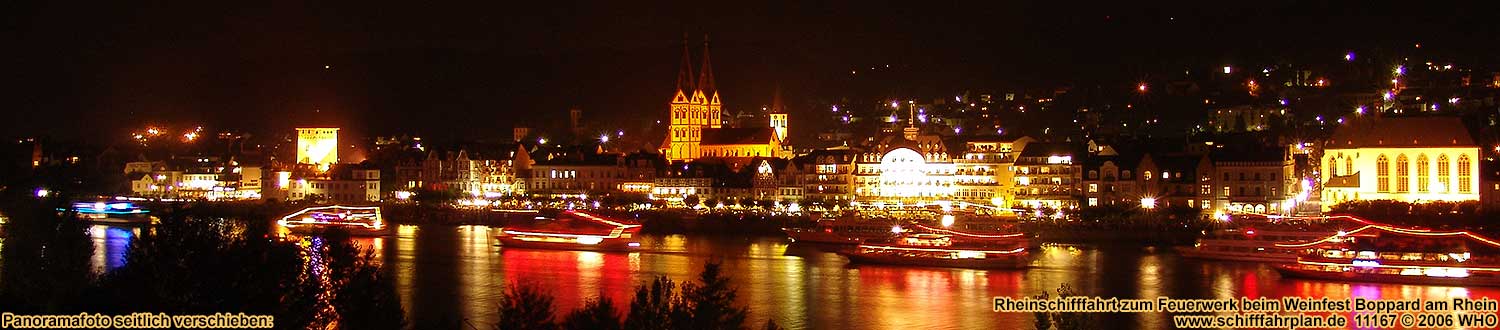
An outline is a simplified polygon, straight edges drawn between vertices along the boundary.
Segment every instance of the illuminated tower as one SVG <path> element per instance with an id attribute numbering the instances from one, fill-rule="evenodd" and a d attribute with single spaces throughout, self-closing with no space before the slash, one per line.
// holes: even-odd
<path id="1" fill-rule="evenodd" d="M 697 80 L 693 80 L 693 69 L 686 39 L 684 43 L 681 68 L 678 75 L 677 88 L 670 104 L 670 123 L 665 142 L 660 150 L 670 161 L 689 161 L 700 157 L 703 153 L 700 148 L 703 140 L 704 130 L 720 129 L 722 125 L 722 103 L 716 89 L 709 56 L 707 39 L 704 41 L 703 60 Z"/>
<path id="2" fill-rule="evenodd" d="M 788 125 L 787 112 L 782 97 L 780 84 L 775 87 L 769 118 L 769 127 L 773 129 L 777 143 L 784 143 L 787 137 L 788 129 Z"/>
<path id="3" fill-rule="evenodd" d="M 321 170 L 327 170 L 329 166 L 338 162 L 338 141 L 337 134 L 340 128 L 297 128 L 298 133 L 297 148 L 297 163 L 315 165 Z"/>
<path id="4" fill-rule="evenodd" d="M 676 91 L 670 103 L 670 119 L 666 147 L 663 152 L 668 160 L 690 160 L 696 157 L 696 152 L 698 146 L 701 126 L 694 123 L 692 118 L 698 115 L 698 105 L 691 97 L 694 92 L 691 61 L 686 38 L 684 38 L 682 60 L 676 84 Z"/>
<path id="5" fill-rule="evenodd" d="M 701 110 L 709 128 L 721 128 L 722 122 L 721 120 L 722 108 L 720 97 L 716 89 L 713 73 L 711 66 L 708 38 L 705 36 L 703 52 L 703 62 L 700 68 L 700 74 L 698 83 L 696 87 L 697 91 L 694 92 L 695 98 L 701 97 Z"/>

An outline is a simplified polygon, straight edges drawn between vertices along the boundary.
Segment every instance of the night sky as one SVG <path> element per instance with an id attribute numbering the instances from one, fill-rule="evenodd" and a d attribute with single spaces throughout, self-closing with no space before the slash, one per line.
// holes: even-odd
<path id="1" fill-rule="evenodd" d="M 1 109 L 7 136 L 38 134 L 81 138 L 118 137 L 145 124 L 284 133 L 296 125 L 338 125 L 363 134 L 413 133 L 453 137 L 507 137 L 512 123 L 560 126 L 572 106 L 583 108 L 595 122 L 639 128 L 665 116 L 685 33 L 696 50 L 709 34 L 718 84 L 729 110 L 760 108 L 780 85 L 792 110 L 840 98 L 908 97 L 962 90 L 1038 87 L 1136 79 L 1159 71 L 1251 61 L 1338 59 L 1346 50 L 1375 51 L 1421 44 L 1469 61 L 1495 56 L 1499 39 L 1491 13 L 1462 5 L 1418 3 L 1387 6 L 1353 2 L 1330 4 L 1264 2 L 1222 7 L 1113 2 L 1107 6 L 1063 0 L 1024 5 L 1006 1 L 977 4 L 937 1 L 792 3 L 653 2 L 646 8 L 632 2 L 549 2 L 545 8 L 498 2 L 464 5 L 436 5 L 423 2 L 355 2 L 344 4 L 275 1 L 248 7 L 229 7 L 221 1 L 167 5 L 130 1 L 16 3 L 0 4 Z M 866 75 L 849 71 L 882 68 Z"/>

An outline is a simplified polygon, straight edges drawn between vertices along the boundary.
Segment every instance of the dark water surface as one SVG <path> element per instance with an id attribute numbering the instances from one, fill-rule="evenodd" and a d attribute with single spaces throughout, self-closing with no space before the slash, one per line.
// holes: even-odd
<path id="1" fill-rule="evenodd" d="M 497 320 L 496 305 L 509 283 L 530 282 L 542 285 L 556 297 L 557 310 L 566 311 L 583 305 L 585 300 L 603 295 L 625 308 L 635 287 L 663 274 L 677 281 L 693 280 L 708 260 L 721 260 L 743 303 L 749 307 L 752 328 L 759 328 L 769 316 L 784 328 L 849 329 L 1003 329 L 1032 328 L 1032 314 L 991 312 L 992 296 L 1028 297 L 1069 283 L 1081 295 L 1128 298 L 1217 298 L 1302 296 L 1339 298 L 1398 299 L 1407 298 L 1500 297 L 1500 289 L 1329 282 L 1282 278 L 1268 266 L 1253 263 L 1209 262 L 1180 258 L 1169 249 L 1132 246 L 1045 246 L 1033 253 L 1033 267 L 1025 270 L 984 270 L 850 265 L 841 257 L 814 247 L 791 244 L 785 238 L 649 237 L 644 244 L 648 252 L 630 253 L 505 249 L 494 246 L 493 229 L 482 226 L 400 226 L 395 236 L 359 239 L 362 245 L 374 247 L 386 266 L 392 270 L 410 323 L 417 328 L 447 327 L 456 324 L 489 330 Z M 136 234 L 132 229 L 97 226 L 91 230 L 96 243 L 95 266 L 117 268 L 130 239 Z M 1166 314 L 1104 314 L 1102 325 L 1111 328 L 1171 328 L 1170 319 Z"/>

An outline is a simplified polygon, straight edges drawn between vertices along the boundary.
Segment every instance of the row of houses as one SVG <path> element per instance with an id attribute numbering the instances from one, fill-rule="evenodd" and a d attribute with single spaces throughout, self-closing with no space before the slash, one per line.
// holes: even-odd
<path id="1" fill-rule="evenodd" d="M 1173 152 L 1117 151 L 1115 147 L 1096 143 L 1040 142 L 1031 137 L 974 139 L 960 141 L 910 128 L 899 133 L 882 136 L 862 145 L 816 149 L 792 158 L 754 157 L 704 157 L 686 162 L 670 162 L 655 153 L 608 153 L 588 148 L 543 148 L 512 144 L 513 150 L 491 157 L 476 157 L 468 151 L 429 151 L 424 159 L 404 162 L 396 170 L 402 189 L 454 189 L 474 197 L 529 196 L 561 198 L 588 198 L 611 194 L 637 194 L 674 203 L 686 200 L 740 199 L 859 206 L 888 206 L 959 202 L 1006 208 L 1051 208 L 1058 209 L 1125 204 L 1143 207 L 1192 207 L 1214 212 L 1242 211 L 1280 213 L 1309 201 L 1295 168 L 1294 151 L 1280 149 L 1258 152 L 1231 151 L 1209 145 L 1194 150 Z"/>
<path id="2" fill-rule="evenodd" d="M 1500 191 L 1500 185 L 1486 182 L 1480 170 L 1482 151 L 1457 118 L 1363 118 L 1342 126 L 1323 143 L 1256 140 L 1230 136 L 1216 141 L 1044 141 L 1033 137 L 956 139 L 911 126 L 867 139 L 862 143 L 806 151 L 796 157 L 701 157 L 688 161 L 671 161 L 656 152 L 610 153 L 597 146 L 543 146 L 522 143 L 441 151 L 428 149 L 386 168 L 354 164 L 257 166 L 208 156 L 126 164 L 134 193 L 144 196 L 220 199 L 270 198 L 288 200 L 316 199 L 338 202 L 369 202 L 406 197 L 416 190 L 451 190 L 472 198 L 535 197 L 588 199 L 607 195 L 632 194 L 685 206 L 684 201 L 738 199 L 868 207 L 886 207 L 949 203 L 964 203 L 1002 208 L 1067 209 L 1096 206 L 1200 209 L 1205 216 L 1245 212 L 1286 214 L 1325 211 L 1333 204 L 1357 200 L 1388 199 L 1413 202 L 1481 200 Z"/>
<path id="3" fill-rule="evenodd" d="M 254 164 L 243 164 L 234 160 L 221 160 L 216 157 L 200 156 L 187 159 L 171 159 L 164 161 L 146 161 L 128 162 L 125 167 L 126 177 L 130 180 L 130 192 L 136 197 L 169 199 L 244 200 L 264 199 L 287 200 L 313 200 L 338 203 L 376 202 L 382 200 L 381 171 L 377 168 L 356 164 L 333 164 L 325 168 L 308 164 L 279 164 L 271 167 Z"/>

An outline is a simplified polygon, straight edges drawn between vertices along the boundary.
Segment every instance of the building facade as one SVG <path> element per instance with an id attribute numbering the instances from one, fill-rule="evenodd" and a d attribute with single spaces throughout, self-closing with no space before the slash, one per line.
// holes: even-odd
<path id="1" fill-rule="evenodd" d="M 293 168 L 268 171 L 265 187 L 263 191 L 265 198 L 292 201 L 308 200 L 325 203 L 360 203 L 377 202 L 381 200 L 380 179 L 380 170 L 376 168 L 368 168 L 357 165 L 347 164 L 332 165 L 328 170 L 322 171 L 311 167 L 311 164 L 302 164 Z"/>
<path id="2" fill-rule="evenodd" d="M 931 134 L 922 134 L 914 124 L 905 129 L 902 135 L 885 135 L 867 151 L 861 154 L 855 162 L 854 185 L 854 198 L 861 203 L 894 204 L 917 204 L 953 198 L 956 167 L 946 145 L 939 135 Z"/>
<path id="3" fill-rule="evenodd" d="M 1083 152 L 1080 147 L 1067 143 L 1045 143 L 1035 142 L 1026 144 L 1018 156 L 1013 167 L 1013 174 L 1015 182 L 1014 199 L 1010 204 L 1014 207 L 1069 209 L 1078 207 L 1082 195 L 1082 162 L 1087 153 Z"/>
<path id="4" fill-rule="evenodd" d="M 766 127 L 724 128 L 724 123 L 722 103 L 719 92 L 716 87 L 707 44 L 705 40 L 698 77 L 694 80 L 690 54 L 685 43 L 675 91 L 670 101 L 667 132 L 659 150 L 669 161 L 685 162 L 704 157 L 782 157 L 782 146 L 789 123 L 784 113 L 771 114 Z"/>
<path id="5" fill-rule="evenodd" d="M 1009 206 L 1009 201 L 1014 200 L 1014 173 L 1013 168 L 1018 152 L 1034 139 L 1023 137 L 1013 140 L 978 140 L 965 142 L 962 157 L 953 159 L 955 170 L 954 191 L 953 200 L 1000 207 Z"/>
<path id="6" fill-rule="evenodd" d="M 1338 128 L 1325 146 L 1321 161 L 1323 207 L 1325 211 L 1337 203 L 1362 200 L 1393 200 L 1407 202 L 1446 201 L 1480 201 L 1480 149 L 1458 117 L 1418 117 L 1414 118 L 1372 118 L 1355 120 Z"/>
<path id="7" fill-rule="evenodd" d="M 315 165 L 322 170 L 328 170 L 331 164 L 338 164 L 338 134 L 339 128 L 297 128 L 297 136 L 296 163 Z"/>
<path id="8" fill-rule="evenodd" d="M 1209 203 L 1204 208 L 1206 213 L 1217 215 L 1244 213 L 1279 214 L 1288 213 L 1299 201 L 1294 198 L 1303 192 L 1294 174 L 1294 164 L 1286 150 L 1217 150 L 1198 166 L 1201 203 Z"/>

